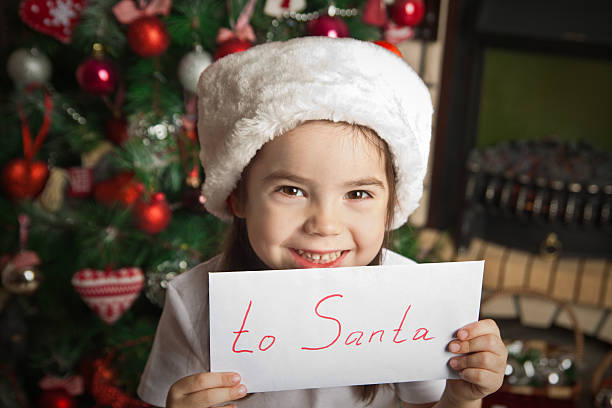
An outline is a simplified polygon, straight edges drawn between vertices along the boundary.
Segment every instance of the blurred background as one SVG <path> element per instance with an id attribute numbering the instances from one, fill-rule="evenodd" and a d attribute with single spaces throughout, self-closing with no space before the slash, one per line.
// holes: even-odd
<path id="1" fill-rule="evenodd" d="M 408 225 L 396 232 L 391 248 L 420 262 L 486 259 L 481 315 L 498 320 L 510 353 L 504 387 L 484 401 L 486 407 L 611 407 L 612 402 L 612 285 L 610 262 L 612 255 L 612 34 L 612 4 L 608 1 L 390 0 L 4 0 L 0 5 L 0 130 L 3 136 L 0 151 L 1 190 L 0 197 L 0 407 L 141 407 L 134 392 L 147 357 L 168 284 L 176 276 L 216 254 L 226 226 L 204 211 L 200 187 L 205 176 L 199 166 L 194 93 L 199 73 L 215 60 L 261 43 L 309 35 L 351 37 L 375 42 L 402 56 L 427 83 L 436 111 L 424 199 Z"/>

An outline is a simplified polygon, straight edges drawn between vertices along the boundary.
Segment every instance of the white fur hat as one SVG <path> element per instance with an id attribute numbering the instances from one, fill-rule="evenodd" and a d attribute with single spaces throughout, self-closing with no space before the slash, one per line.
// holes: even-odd
<path id="1" fill-rule="evenodd" d="M 266 43 L 222 58 L 209 66 L 200 76 L 197 90 L 198 104 L 198 131 L 201 148 L 200 157 L 206 176 L 202 191 L 207 200 L 205 204 L 208 211 L 224 220 L 232 220 L 226 200 L 236 186 L 243 170 L 265 143 L 309 120 L 327 120 L 367 126 L 378 134 L 390 147 L 397 179 L 396 187 L 398 202 L 392 228 L 400 227 L 418 205 L 422 192 L 428 157 L 431 132 L 432 108 L 430 96 L 426 86 L 410 66 L 395 54 L 376 44 L 350 38 L 302 37 L 283 42 Z"/>

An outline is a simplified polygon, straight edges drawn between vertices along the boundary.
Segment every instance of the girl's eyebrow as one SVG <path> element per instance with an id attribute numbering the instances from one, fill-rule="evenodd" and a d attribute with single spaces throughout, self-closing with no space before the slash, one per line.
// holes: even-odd
<path id="1" fill-rule="evenodd" d="M 280 179 L 284 179 L 289 180 L 295 182 L 299 184 L 308 184 L 310 180 L 291 173 L 284 170 L 278 170 L 271 173 L 263 178 L 263 183 L 268 183 Z M 349 181 L 341 185 L 346 188 L 353 188 L 367 186 L 374 186 L 384 190 L 385 186 L 383 182 L 379 179 L 372 176 Z"/>

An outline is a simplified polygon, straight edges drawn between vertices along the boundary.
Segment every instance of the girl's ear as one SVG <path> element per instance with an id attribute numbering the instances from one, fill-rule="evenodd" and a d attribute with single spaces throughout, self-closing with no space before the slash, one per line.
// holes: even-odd
<path id="1" fill-rule="evenodd" d="M 227 200 L 227 204 L 231 213 L 235 216 L 239 218 L 245 218 L 244 209 L 244 205 L 241 200 L 236 193 L 235 189 L 230 195 Z"/>

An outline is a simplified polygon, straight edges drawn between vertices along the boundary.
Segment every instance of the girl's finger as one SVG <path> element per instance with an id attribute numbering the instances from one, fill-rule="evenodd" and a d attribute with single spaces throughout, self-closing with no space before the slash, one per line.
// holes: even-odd
<path id="1" fill-rule="evenodd" d="M 213 388 L 207 389 L 193 393 L 184 396 L 182 401 L 185 406 L 202 408 L 224 403 L 242 398 L 247 394 L 246 388 L 242 383 L 233 387 L 229 387 Z"/>
<path id="2" fill-rule="evenodd" d="M 488 394 L 492 390 L 496 390 L 500 387 L 504 377 L 496 373 L 487 370 L 474 368 L 467 368 L 459 372 L 459 376 L 464 380 L 475 385 L 479 386 L 485 392 L 482 394 Z"/>
<path id="3" fill-rule="evenodd" d="M 494 320 L 490 319 L 485 319 L 480 321 L 469 324 L 465 326 L 457 331 L 456 336 L 459 340 L 467 340 L 487 334 L 494 334 L 501 338 L 500 332 L 498 327 Z"/>
<path id="4" fill-rule="evenodd" d="M 458 371 L 470 368 L 484 369 L 499 374 L 505 372 L 505 361 L 495 354 L 490 352 L 478 352 L 480 353 L 471 354 L 464 356 L 452 358 L 449 363 L 452 368 Z"/>
<path id="5" fill-rule="evenodd" d="M 178 397 L 187 394 L 211 388 L 230 387 L 239 384 L 241 379 L 239 374 L 231 372 L 227 372 L 215 373 L 205 372 L 191 375 L 183 378 L 175 383 L 172 387 L 171 392 Z"/>
<path id="6" fill-rule="evenodd" d="M 507 349 L 499 337 L 493 334 L 488 334 L 464 341 L 452 341 L 448 347 L 449 351 L 460 354 L 477 352 L 488 351 L 492 352 L 502 357 L 505 357 L 507 353 Z"/>

